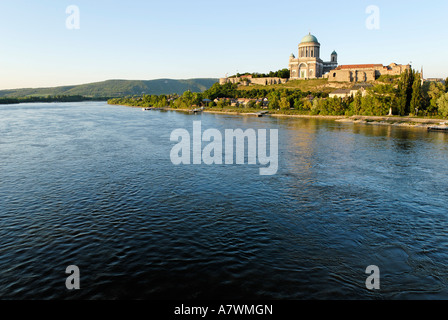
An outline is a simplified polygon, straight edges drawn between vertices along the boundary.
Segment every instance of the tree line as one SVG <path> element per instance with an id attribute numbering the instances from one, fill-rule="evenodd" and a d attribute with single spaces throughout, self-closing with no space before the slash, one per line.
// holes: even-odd
<path id="1" fill-rule="evenodd" d="M 78 95 L 73 96 L 59 95 L 54 96 L 48 96 L 42 97 L 44 96 L 22 97 L 14 98 L 4 97 L 0 97 L 0 104 L 13 104 L 26 103 L 47 102 L 71 102 L 94 101 L 104 101 L 108 98 L 96 98 L 86 97 Z"/>
<path id="2" fill-rule="evenodd" d="M 438 82 L 423 82 L 420 74 L 414 70 L 409 69 L 393 81 L 394 78 L 390 78 L 384 83 L 379 83 L 372 87 L 367 89 L 365 97 L 359 91 L 354 97 L 340 98 L 314 99 L 310 114 L 333 115 L 345 115 L 350 116 L 354 115 L 383 116 L 388 115 L 391 110 L 393 115 L 405 116 L 448 117 L 448 77 L 444 83 Z"/>
<path id="3" fill-rule="evenodd" d="M 155 108 L 169 107 L 177 109 L 188 109 L 194 106 L 221 107 L 222 108 L 230 106 L 233 100 L 241 98 L 248 99 L 254 99 L 245 106 L 251 108 L 261 108 L 265 105 L 260 101 L 256 102 L 255 100 L 267 99 L 269 102 L 268 109 L 291 109 L 292 107 L 302 111 L 310 111 L 311 105 L 309 97 L 312 93 L 299 90 L 281 89 L 264 89 L 238 90 L 238 84 L 227 83 L 222 85 L 215 83 L 211 88 L 202 93 L 187 91 L 180 95 L 145 95 L 142 97 L 130 97 L 109 99 L 108 103 L 111 104 L 141 107 L 157 107 Z M 312 97 L 322 98 L 328 96 L 328 94 L 322 93 L 314 93 Z"/>
<path id="4" fill-rule="evenodd" d="M 222 85 L 216 83 L 203 93 L 186 91 L 181 95 L 146 95 L 137 98 L 133 97 L 119 98 L 109 100 L 110 104 L 147 107 L 168 107 L 182 109 L 188 109 L 194 106 L 202 106 L 224 108 L 229 107 L 234 99 L 242 98 L 253 99 L 243 107 L 258 109 L 267 107 L 261 99 L 268 99 L 267 109 L 276 110 L 287 110 L 304 114 L 323 115 L 345 115 L 349 116 L 356 115 L 381 116 L 388 115 L 391 110 L 393 115 L 410 116 L 448 117 L 448 77 L 444 84 L 437 82 L 423 82 L 419 73 L 414 70 L 408 70 L 398 77 L 390 77 L 384 82 L 380 82 L 371 87 L 366 89 L 366 94 L 362 95 L 359 91 L 355 96 L 329 98 L 327 93 L 278 88 L 268 88 L 245 90 L 238 90 L 238 84 L 227 83 Z"/>

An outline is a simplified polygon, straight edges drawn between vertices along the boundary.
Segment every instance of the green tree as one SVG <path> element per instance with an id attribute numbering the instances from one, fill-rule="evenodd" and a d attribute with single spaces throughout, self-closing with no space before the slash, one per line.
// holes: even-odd
<path id="1" fill-rule="evenodd" d="M 203 93 L 203 97 L 208 99 L 213 100 L 217 98 L 236 98 L 238 85 L 229 82 L 222 85 L 218 83 L 216 83 L 210 88 Z"/>
<path id="2" fill-rule="evenodd" d="M 271 91 L 268 95 L 267 97 L 269 102 L 269 108 L 272 109 L 278 109 L 280 105 L 279 106 L 280 96 L 280 92 L 278 91 Z"/>
<path id="3" fill-rule="evenodd" d="M 222 107 L 223 109 L 225 105 L 224 101 L 220 100 L 217 102 L 217 107 L 222 109 Z"/>
<path id="4" fill-rule="evenodd" d="M 255 108 L 256 102 L 254 100 L 250 100 L 247 104 L 246 107 L 249 108 Z"/>
<path id="5" fill-rule="evenodd" d="M 273 97 L 273 98 L 269 100 L 269 108 L 272 109 L 278 109 L 279 107 L 279 99 L 277 97 Z"/>
<path id="6" fill-rule="evenodd" d="M 189 90 L 187 91 L 185 91 L 181 98 L 182 100 L 182 107 L 186 107 L 188 108 L 192 106 L 193 104 L 194 97 L 192 92 Z"/>
<path id="7" fill-rule="evenodd" d="M 414 78 L 414 82 L 412 88 L 412 95 L 410 105 L 410 110 L 412 113 L 413 111 L 415 116 L 418 116 L 418 111 L 422 109 L 422 98 L 421 81 L 420 74 L 415 74 Z"/>
<path id="8" fill-rule="evenodd" d="M 444 93 L 445 89 L 442 83 L 436 82 L 431 82 L 429 86 L 429 88 L 427 94 L 429 100 L 429 104 L 427 108 L 427 113 L 431 115 L 435 114 L 437 112 L 438 108 L 437 101 Z"/>
<path id="9" fill-rule="evenodd" d="M 437 101 L 438 111 L 441 116 L 446 117 L 448 116 L 448 93 L 444 93 Z"/>
<path id="10" fill-rule="evenodd" d="M 291 103 L 287 92 L 283 92 L 280 99 L 279 104 L 280 109 L 285 110 L 290 109 L 291 105 Z"/>
<path id="11" fill-rule="evenodd" d="M 414 70 L 407 69 L 401 76 L 398 86 L 398 110 L 399 114 L 403 116 L 410 113 L 410 103 L 412 98 L 412 94 L 413 90 L 412 89 L 414 82 L 414 74 L 415 74 Z"/>
<path id="12" fill-rule="evenodd" d="M 313 104 L 307 99 L 306 99 L 303 104 L 303 107 L 302 107 L 304 111 L 311 111 L 313 107 Z"/>
<path id="13" fill-rule="evenodd" d="M 295 98 L 294 101 L 294 108 L 297 110 L 302 110 L 304 109 L 304 105 L 302 99 L 299 98 Z"/>
<path id="14" fill-rule="evenodd" d="M 326 102 L 324 99 L 320 98 L 316 98 L 314 99 L 313 100 L 311 109 L 311 113 L 315 115 L 328 115 L 327 106 L 326 107 Z"/>
<path id="15" fill-rule="evenodd" d="M 282 78 L 290 78 L 290 70 L 288 69 L 282 69 L 277 72 L 277 77 Z"/>
<path id="16" fill-rule="evenodd" d="M 203 99 L 203 97 L 201 93 L 194 92 L 196 93 L 193 93 L 192 101 L 192 105 L 196 105 L 198 106 L 202 103 Z"/>
<path id="17" fill-rule="evenodd" d="M 448 92 L 448 76 L 445 81 L 445 92 Z"/>
<path id="18" fill-rule="evenodd" d="M 361 110 L 362 102 L 362 94 L 358 91 L 355 96 L 355 98 L 353 104 L 353 114 L 355 115 L 359 115 Z"/>
<path id="19" fill-rule="evenodd" d="M 289 99 L 286 97 L 282 97 L 279 102 L 279 105 L 280 109 L 285 110 L 286 110 L 290 109 L 291 105 Z"/>

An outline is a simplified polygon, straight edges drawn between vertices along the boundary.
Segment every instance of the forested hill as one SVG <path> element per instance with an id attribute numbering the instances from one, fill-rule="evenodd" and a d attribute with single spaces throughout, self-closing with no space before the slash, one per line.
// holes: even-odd
<path id="1" fill-rule="evenodd" d="M 139 95 L 148 94 L 156 95 L 177 93 L 181 94 L 188 90 L 195 92 L 202 92 L 210 88 L 219 79 L 207 78 L 197 78 L 199 79 L 177 80 L 169 79 L 147 80 L 110 80 L 102 82 L 71 86 L 67 86 L 48 88 L 20 89 L 6 90 L 0 90 L 0 98 L 10 98 L 46 96 L 80 96 L 96 98 L 109 97 L 118 97 Z"/>

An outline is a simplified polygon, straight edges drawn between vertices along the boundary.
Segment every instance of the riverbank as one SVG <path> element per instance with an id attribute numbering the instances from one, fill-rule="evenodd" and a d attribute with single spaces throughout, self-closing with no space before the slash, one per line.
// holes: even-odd
<path id="1" fill-rule="evenodd" d="M 343 116 L 321 115 L 298 114 L 276 113 L 276 110 L 269 110 L 269 114 L 262 115 L 280 118 L 297 118 L 320 119 L 333 120 L 339 122 L 372 125 L 385 125 L 405 127 L 411 127 L 427 129 L 430 128 L 436 128 L 448 131 L 448 119 L 432 118 L 406 117 L 394 116 Z M 233 109 L 221 110 L 206 109 L 201 112 L 215 114 L 239 115 L 242 116 L 256 116 L 259 112 L 268 110 L 261 110 L 255 109 L 248 112 Z M 161 108 L 166 111 L 192 112 L 192 109 Z"/>
<path id="2" fill-rule="evenodd" d="M 438 127 L 442 129 L 446 128 L 448 131 L 448 120 L 441 119 L 410 117 L 388 116 L 343 116 L 321 115 L 291 114 L 270 113 L 265 116 L 281 118 L 297 118 L 320 119 L 333 120 L 339 122 L 376 125 L 390 125 L 394 126 L 417 127 L 426 129 L 430 127 Z M 203 112 L 209 113 L 238 115 L 247 116 L 254 116 L 258 111 L 251 112 L 251 113 L 232 111 L 203 110 Z M 177 109 L 168 109 L 172 111 Z M 182 110 L 186 112 L 190 110 Z"/>
<path id="3" fill-rule="evenodd" d="M 280 117 L 297 118 L 306 118 L 329 119 L 335 120 L 339 119 L 345 119 L 349 117 L 343 116 L 320 115 L 298 114 L 294 114 L 278 113 L 274 110 L 258 109 L 254 109 L 249 112 L 243 112 L 240 110 L 231 109 L 225 110 L 220 110 L 206 109 L 201 111 L 205 113 L 220 114 L 236 115 L 245 116 L 254 116 L 262 112 L 269 112 L 262 116 Z M 170 108 L 162 108 L 163 110 L 168 111 L 193 112 L 191 109 L 184 109 Z"/>
<path id="4" fill-rule="evenodd" d="M 376 125 L 384 125 L 406 127 L 412 127 L 425 129 L 434 128 L 441 130 L 448 130 L 448 120 L 440 119 L 427 118 L 407 117 L 389 116 L 385 117 L 377 116 L 354 116 L 346 118 L 338 119 L 335 121 L 341 122 L 354 123 Z"/>

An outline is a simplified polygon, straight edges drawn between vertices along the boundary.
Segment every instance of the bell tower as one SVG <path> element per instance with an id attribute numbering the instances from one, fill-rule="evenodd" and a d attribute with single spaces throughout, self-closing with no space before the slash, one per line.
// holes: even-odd
<path id="1" fill-rule="evenodd" d="M 336 63 L 337 65 L 337 60 L 338 56 L 336 51 L 333 51 L 331 55 L 331 63 Z"/>

